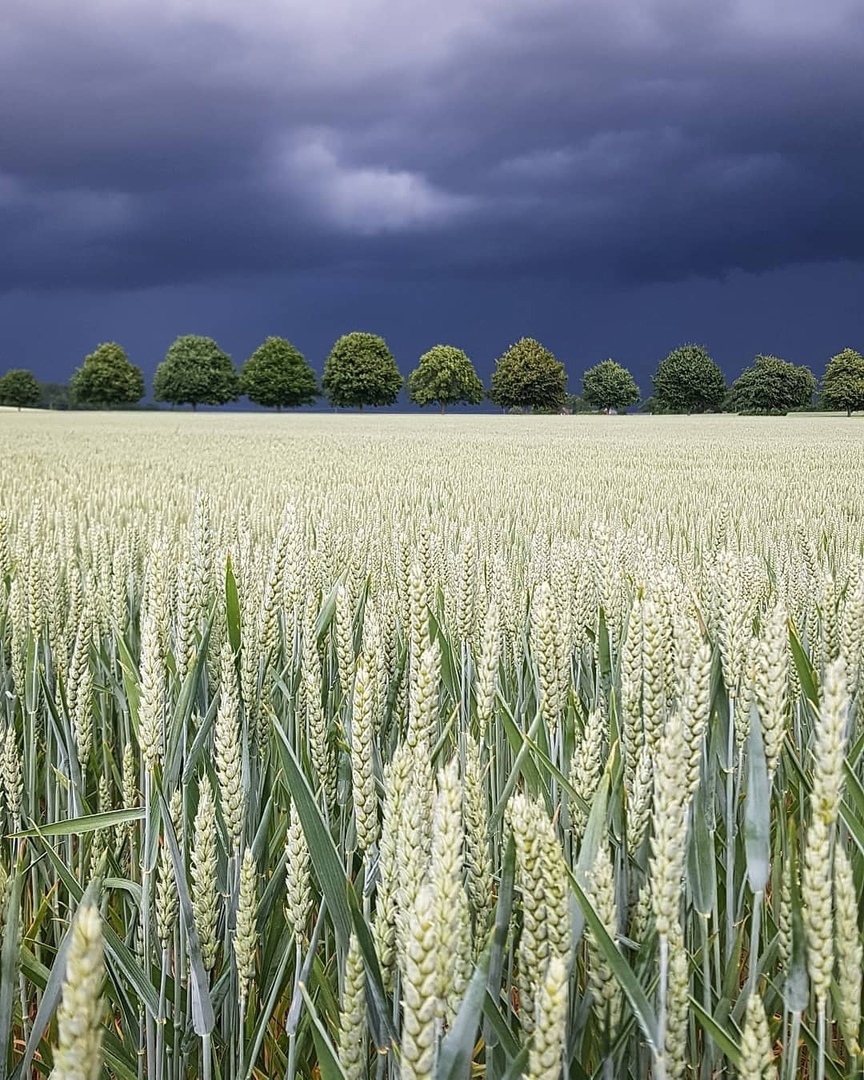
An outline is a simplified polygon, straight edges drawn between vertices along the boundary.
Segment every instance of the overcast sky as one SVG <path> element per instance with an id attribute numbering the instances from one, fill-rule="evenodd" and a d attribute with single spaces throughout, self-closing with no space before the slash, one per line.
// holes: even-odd
<path id="1" fill-rule="evenodd" d="M 848 345 L 864 350 L 864 8 L 858 0 L 175 0 L 3 0 L 0 4 L 0 369 L 26 365 L 43 377 L 65 379 L 100 340 L 119 340 L 149 375 L 178 333 L 214 335 L 238 363 L 270 333 L 289 337 L 319 370 L 334 338 L 355 328 L 384 334 L 404 373 L 437 341 L 462 346 L 485 376 L 502 350 L 521 335 L 537 336 L 567 364 L 574 391 L 584 368 L 610 355 L 632 368 L 647 395 L 656 362 L 681 340 L 704 341 L 731 378 L 759 352 L 772 352 L 822 371 L 829 356 Z"/>

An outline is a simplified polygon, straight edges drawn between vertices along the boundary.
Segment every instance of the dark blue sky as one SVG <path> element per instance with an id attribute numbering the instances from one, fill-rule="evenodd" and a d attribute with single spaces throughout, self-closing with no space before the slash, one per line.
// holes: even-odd
<path id="1" fill-rule="evenodd" d="M 864 349 L 864 5 L 858 0 L 442 0 L 433 5 L 401 0 L 103 0 L 4 0 L 0 9 L 0 368 L 29 365 L 40 377 L 64 379 L 100 340 L 119 340 L 149 376 L 177 333 L 209 333 L 240 363 L 268 333 L 288 336 L 319 370 L 335 336 L 355 328 L 383 333 L 405 373 L 426 349 L 440 340 L 466 348 L 485 377 L 501 351 L 522 334 L 538 337 L 567 364 L 574 391 L 584 368 L 610 355 L 631 367 L 646 394 L 656 362 L 681 340 L 702 340 L 731 378 L 759 352 L 773 352 L 821 372 L 828 357 L 848 345 Z"/>

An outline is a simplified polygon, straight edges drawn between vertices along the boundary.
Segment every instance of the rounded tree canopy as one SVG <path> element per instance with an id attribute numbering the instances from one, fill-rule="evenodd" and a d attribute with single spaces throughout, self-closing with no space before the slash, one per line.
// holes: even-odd
<path id="1" fill-rule="evenodd" d="M 81 367 L 77 369 L 70 381 L 70 391 L 75 404 L 96 407 L 110 407 L 136 405 L 146 393 L 142 370 L 130 362 L 124 349 L 115 342 L 102 343 L 85 358 Z"/>
<path id="2" fill-rule="evenodd" d="M 370 333 L 356 331 L 338 338 L 326 360 L 321 387 L 333 407 L 360 408 L 367 406 L 387 406 L 395 404 L 403 381 L 394 359 L 383 338 Z"/>
<path id="3" fill-rule="evenodd" d="M 712 359 L 704 346 L 696 344 L 684 344 L 671 352 L 660 364 L 652 380 L 653 385 L 656 411 L 699 413 L 721 410 L 727 391 L 725 379 L 719 367 Z"/>
<path id="4" fill-rule="evenodd" d="M 41 385 L 32 372 L 26 369 L 10 369 L 0 380 L 0 405 L 11 406 L 18 408 L 30 408 L 38 406 L 41 400 Z"/>
<path id="5" fill-rule="evenodd" d="M 236 399 L 239 391 L 237 375 L 229 356 L 221 350 L 212 338 L 195 335 L 185 335 L 176 339 L 157 368 L 154 378 L 154 394 L 156 401 L 179 405 L 190 404 L 195 408 L 198 404 L 221 405 Z"/>
<path id="6" fill-rule="evenodd" d="M 850 348 L 846 348 L 829 360 L 821 386 L 821 399 L 824 406 L 832 410 L 845 410 L 848 416 L 855 411 L 864 410 L 864 356 Z"/>
<path id="7" fill-rule="evenodd" d="M 277 337 L 268 337 L 246 361 L 240 373 L 240 391 L 256 404 L 277 409 L 297 407 L 313 403 L 319 393 L 316 375 L 302 354 L 287 340 Z"/>
<path id="8" fill-rule="evenodd" d="M 567 405 L 567 376 L 564 366 L 552 353 L 533 338 L 522 338 L 508 349 L 498 360 L 491 380 L 490 399 L 502 409 L 530 409 L 540 411 L 559 411 Z"/>
<path id="9" fill-rule="evenodd" d="M 411 401 L 420 406 L 437 405 L 443 410 L 450 404 L 478 404 L 483 400 L 484 392 L 482 384 L 471 361 L 463 351 L 455 347 L 446 345 L 437 345 L 421 356 L 416 369 L 409 376 L 409 396 Z"/>
<path id="10" fill-rule="evenodd" d="M 586 371 L 583 376 L 583 400 L 592 406 L 607 412 L 611 410 L 622 411 L 638 402 L 640 395 L 639 390 L 630 372 L 614 360 L 607 359 Z"/>
<path id="11" fill-rule="evenodd" d="M 784 414 L 789 411 L 803 409 L 811 405 L 817 382 L 807 366 L 798 366 L 774 356 L 759 354 L 749 367 L 733 383 L 726 401 L 726 409 L 733 412 L 755 414 Z"/>

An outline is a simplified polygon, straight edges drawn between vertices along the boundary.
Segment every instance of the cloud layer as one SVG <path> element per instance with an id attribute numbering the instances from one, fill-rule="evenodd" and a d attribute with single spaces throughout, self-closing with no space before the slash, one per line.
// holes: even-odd
<path id="1" fill-rule="evenodd" d="M 864 117 L 864 10 L 858 0 L 616 0 L 446 0 L 420 7 L 412 0 L 246 0 L 78 0 L 3 0 L 0 20 L 0 288 L 139 287 L 327 270 L 338 274 L 520 276 L 649 283 L 842 259 L 864 256 L 862 121 Z"/>

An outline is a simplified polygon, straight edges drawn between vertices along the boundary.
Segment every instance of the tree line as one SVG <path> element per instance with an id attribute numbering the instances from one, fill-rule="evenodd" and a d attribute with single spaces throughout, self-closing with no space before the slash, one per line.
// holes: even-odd
<path id="1" fill-rule="evenodd" d="M 321 381 L 302 353 L 284 338 L 268 337 L 239 369 L 212 338 L 187 334 L 175 339 L 153 376 L 154 401 L 175 406 L 224 405 L 244 396 L 257 405 L 278 410 L 313 404 L 321 395 L 335 408 L 392 407 L 405 382 L 384 339 L 368 332 L 353 332 L 339 338 L 327 357 Z M 568 395 L 566 367 L 535 339 L 523 338 L 499 356 L 487 391 L 465 351 L 450 345 L 436 345 L 423 355 L 407 379 L 408 398 L 419 407 L 436 406 L 443 412 L 448 406 L 480 404 L 486 396 L 503 410 L 544 412 L 583 411 L 623 412 L 643 400 L 630 370 L 610 358 L 583 372 L 581 396 Z M 730 386 L 704 346 L 687 343 L 673 350 L 659 365 L 652 378 L 652 393 L 641 403 L 644 411 L 663 413 L 698 413 L 728 411 L 750 414 L 779 414 L 813 407 L 818 382 L 809 368 L 761 353 Z M 101 343 L 73 374 L 68 387 L 68 406 L 83 408 L 137 407 L 146 393 L 144 375 L 118 343 Z M 820 407 L 848 413 L 864 409 L 864 355 L 848 347 L 829 361 L 817 392 Z M 46 387 L 58 384 L 42 384 L 26 369 L 11 369 L 0 380 L 0 404 L 24 408 L 50 404 Z"/>

